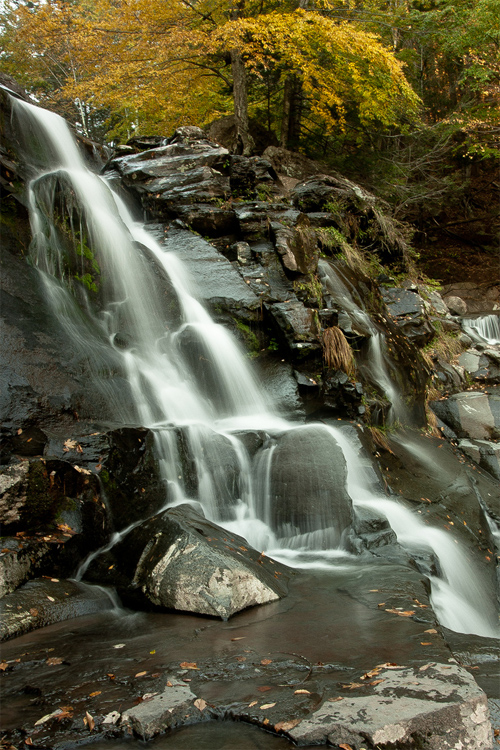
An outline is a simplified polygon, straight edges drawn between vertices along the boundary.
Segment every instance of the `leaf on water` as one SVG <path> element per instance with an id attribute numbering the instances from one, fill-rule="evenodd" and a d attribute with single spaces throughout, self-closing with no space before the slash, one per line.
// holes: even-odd
<path id="1" fill-rule="evenodd" d="M 245 638 L 245 637 L 241 636 L 243 637 L 239 637 L 231 638 L 231 641 L 238 641 Z"/>
<path id="2" fill-rule="evenodd" d="M 261 692 L 265 692 L 270 690 L 273 688 L 270 686 L 261 686 L 256 689 Z"/>
<path id="3" fill-rule="evenodd" d="M 95 722 L 93 717 L 92 717 L 88 711 L 85 712 L 84 724 L 86 724 L 89 729 L 89 732 L 93 730 L 95 726 Z"/>
<path id="4" fill-rule="evenodd" d="M 76 448 L 78 444 L 76 440 L 71 439 L 67 439 L 64 443 L 63 452 L 67 452 Z"/>
<path id="5" fill-rule="evenodd" d="M 48 595 L 47 594 L 47 599 L 52 602 L 56 601 L 55 600 L 54 598 Z"/>
<path id="6" fill-rule="evenodd" d="M 436 629 L 432 628 L 424 631 L 426 633 L 433 634 L 437 634 L 438 631 Z"/>
<path id="7" fill-rule="evenodd" d="M 306 689 L 299 689 L 294 691 L 294 694 L 306 694 L 310 695 L 312 693 Z"/>
<path id="8" fill-rule="evenodd" d="M 198 670 L 199 669 L 196 664 L 197 663 L 186 662 L 182 662 L 180 665 L 181 668 L 186 669 Z"/>
<path id="9" fill-rule="evenodd" d="M 264 659 L 260 661 L 261 665 L 267 665 L 272 663 L 272 660 L 270 659 Z"/>
<path id="10" fill-rule="evenodd" d="M 201 712 L 205 710 L 207 703 L 203 698 L 199 698 L 194 701 L 194 706 L 200 710 Z"/>
<path id="11" fill-rule="evenodd" d="M 402 667 L 401 666 L 395 663 L 385 663 L 383 664 L 377 665 L 376 669 L 377 668 L 384 669 L 399 669 Z"/>
<path id="12" fill-rule="evenodd" d="M 8 664 L 6 661 L 2 661 L 1 663 L 0 661 L 0 671 L 5 671 L 7 670 L 9 665 Z"/>
<path id="13" fill-rule="evenodd" d="M 118 649 L 120 649 L 126 646 L 126 644 L 125 643 L 121 643 L 113 646 L 113 648 Z"/>
<path id="14" fill-rule="evenodd" d="M 257 701 L 252 701 L 248 706 L 248 707 L 252 707 L 256 705 L 257 703 Z"/>
<path id="15" fill-rule="evenodd" d="M 364 684 L 362 683 L 357 683 L 353 682 L 353 683 L 346 684 L 342 684 L 342 688 L 345 689 L 354 689 L 360 687 L 364 687 Z"/>
<path id="16" fill-rule="evenodd" d="M 59 665 L 63 663 L 63 658 L 59 657 L 49 657 L 46 661 L 47 664 L 51 666 Z"/>
<path id="17" fill-rule="evenodd" d="M 377 667 L 373 669 L 364 674 L 360 679 L 365 680 L 378 675 L 380 673 L 381 669 L 380 667 Z"/>
<path id="18" fill-rule="evenodd" d="M 301 719 L 295 719 L 297 720 L 284 721 L 276 723 L 274 726 L 275 731 L 279 732 L 280 731 L 288 731 L 294 728 L 300 723 Z"/>
<path id="19" fill-rule="evenodd" d="M 276 702 L 272 702 L 274 703 L 269 703 L 261 705 L 260 708 L 262 710 L 270 709 L 276 705 Z"/>
<path id="20" fill-rule="evenodd" d="M 95 691 L 91 693 L 90 692 L 89 697 L 94 697 L 98 695 L 102 694 L 102 691 Z"/>
<path id="21" fill-rule="evenodd" d="M 43 724 L 50 720 L 51 719 L 57 717 L 64 712 L 60 709 L 56 709 L 56 710 L 49 714 L 45 715 L 41 718 L 35 722 L 34 726 L 38 726 Z"/>
<path id="22" fill-rule="evenodd" d="M 147 671 L 142 671 L 140 672 L 135 674 L 135 678 L 145 676 L 147 673 Z"/>

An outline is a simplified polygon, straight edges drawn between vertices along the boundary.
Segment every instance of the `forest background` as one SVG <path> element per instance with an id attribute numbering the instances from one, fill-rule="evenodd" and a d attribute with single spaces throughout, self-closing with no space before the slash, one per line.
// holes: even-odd
<path id="1" fill-rule="evenodd" d="M 256 144 L 275 144 L 304 154 L 362 183 L 391 204 L 395 218 L 413 223 L 418 245 L 427 246 L 438 238 L 446 256 L 437 269 L 442 279 L 464 267 L 464 253 L 470 260 L 497 254 L 500 136 L 500 0 L 162 0 L 5 0 L 0 15 L 0 70 L 14 77 L 40 104 L 64 116 L 86 137 L 116 144 L 141 135 L 169 135 L 181 124 L 205 126 L 223 116 L 234 115 L 236 130 L 235 148 L 246 155 L 257 152 Z"/>

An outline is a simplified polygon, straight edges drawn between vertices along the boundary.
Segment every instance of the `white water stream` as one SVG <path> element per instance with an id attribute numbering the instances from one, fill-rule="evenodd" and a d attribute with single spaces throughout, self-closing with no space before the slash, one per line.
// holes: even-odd
<path id="1" fill-rule="evenodd" d="M 473 318 L 462 318 L 462 324 L 463 330 L 468 334 L 476 341 L 480 343 L 487 343 L 491 345 L 500 345 L 500 315 L 489 314 L 491 315 L 480 316 Z"/>
<path id="2" fill-rule="evenodd" d="M 214 323 L 195 295 L 183 265 L 173 253 L 166 253 L 130 215 L 126 207 L 101 178 L 88 171 L 65 121 L 53 114 L 15 99 L 12 106 L 26 140 L 26 147 L 41 164 L 39 174 L 31 181 L 29 193 L 33 238 L 32 260 L 41 273 L 53 311 L 87 360 L 94 363 L 96 378 L 108 359 L 120 364 L 133 399 L 124 398 L 110 380 L 107 395 L 117 422 L 141 425 L 153 429 L 165 490 L 165 506 L 200 501 L 207 517 L 244 536 L 252 546 L 269 551 L 294 566 L 316 567 L 355 563 L 340 543 L 336 522 L 327 506 L 322 527 L 291 528 L 279 536 L 272 526 L 273 508 L 272 468 L 279 437 L 296 430 L 316 430 L 319 437 L 342 447 L 348 467 L 347 489 L 354 506 L 369 506 L 388 518 L 403 546 L 431 548 L 439 559 L 444 578 L 432 581 L 434 606 L 442 622 L 452 629 L 486 635 L 496 634 L 496 624 L 483 611 L 481 582 L 449 534 L 425 526 L 412 512 L 374 492 L 363 478 L 363 468 L 343 432 L 323 425 L 294 425 L 277 416 L 234 339 L 225 329 Z M 397 388 L 390 375 L 381 334 L 341 282 L 330 276 L 330 292 L 341 299 L 354 324 L 370 336 L 372 367 L 378 387 L 391 402 L 395 420 L 407 414 Z M 80 245 L 82 278 L 91 247 L 99 299 L 98 309 L 84 286 L 73 281 L 79 269 L 71 268 L 61 237 L 60 215 L 54 205 L 60 200 L 60 184 L 74 197 L 78 211 L 68 212 L 73 236 Z M 188 444 L 197 477 L 197 495 L 192 498 L 186 490 L 178 449 L 179 430 Z M 252 461 L 237 432 L 255 430 L 267 434 L 268 439 Z M 180 313 L 168 315 L 164 288 L 158 284 L 157 268 L 169 283 L 169 299 Z M 203 353 L 193 366 L 186 340 L 197 343 Z M 207 360 L 209 364 L 209 389 L 200 380 Z M 219 458 L 225 455 L 231 472 Z"/>

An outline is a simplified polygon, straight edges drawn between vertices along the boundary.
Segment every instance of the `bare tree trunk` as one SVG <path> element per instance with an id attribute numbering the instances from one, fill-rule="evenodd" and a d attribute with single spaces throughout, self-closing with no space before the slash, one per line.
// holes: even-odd
<path id="1" fill-rule="evenodd" d="M 300 137 L 303 102 L 302 82 L 298 76 L 291 74 L 285 80 L 283 107 L 283 112 L 281 128 L 280 144 L 283 148 L 292 149 L 297 149 Z"/>
<path id="2" fill-rule="evenodd" d="M 235 152 L 248 156 L 252 154 L 255 146 L 253 139 L 249 131 L 248 106 L 247 83 L 246 70 L 239 48 L 233 48 L 230 53 L 231 61 L 231 69 L 233 81 L 233 97 L 236 131 L 236 137 Z M 235 0 L 230 11 L 230 16 L 232 20 L 236 20 L 244 15 L 245 0 Z"/>
<path id="3" fill-rule="evenodd" d="M 246 156 L 251 155 L 255 145 L 249 130 L 246 71 L 240 51 L 236 48 L 231 50 L 231 66 L 233 81 L 233 97 L 236 131 L 236 144 L 235 151 Z"/>

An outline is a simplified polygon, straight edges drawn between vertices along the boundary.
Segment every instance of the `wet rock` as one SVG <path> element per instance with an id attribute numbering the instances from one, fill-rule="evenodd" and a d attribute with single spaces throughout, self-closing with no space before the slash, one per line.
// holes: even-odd
<path id="1" fill-rule="evenodd" d="M 252 157 L 248 158 L 239 156 L 232 155 L 229 168 L 230 180 L 230 185 L 232 193 L 242 194 L 250 197 L 260 192 L 267 196 L 278 195 L 282 192 L 278 182 L 278 177 L 270 161 L 261 157 Z"/>
<path id="2" fill-rule="evenodd" d="M 42 542 L 38 539 L 28 540 L 23 540 L 16 538 L 2 537 L 2 550 L 0 554 L 0 599 L 14 591 L 27 581 L 39 575 L 41 570 L 47 567 L 47 561 L 51 560 L 52 545 L 46 542 Z"/>
<path id="3" fill-rule="evenodd" d="M 382 669 L 377 675 L 372 696 L 347 696 L 340 702 L 325 702 L 320 709 L 289 732 L 292 739 L 300 744 L 329 742 L 334 745 L 349 744 L 356 748 L 369 743 L 380 748 L 404 747 L 423 742 L 428 750 L 450 750 L 465 746 L 474 750 L 488 750 L 491 746 L 491 733 L 486 695 L 464 669 L 454 664 L 425 664 L 425 669 L 400 667 L 390 671 Z"/>
<path id="4" fill-rule="evenodd" d="M 5 527 L 20 522 L 25 509 L 26 502 L 27 480 L 29 468 L 29 462 L 25 460 L 14 463 L 0 469 L 0 523 Z"/>
<path id="5" fill-rule="evenodd" d="M 306 275 L 312 273 L 317 269 L 318 255 L 318 249 L 315 231 L 309 226 L 309 221 L 305 215 L 300 215 L 297 225 L 293 228 L 277 223 L 271 224 L 272 234 L 277 252 L 282 259 L 284 267 L 289 271 Z"/>
<path id="6" fill-rule="evenodd" d="M 300 396 L 297 379 L 294 375 L 292 366 L 288 363 L 269 354 L 268 356 L 259 356 L 255 364 L 259 377 L 266 391 L 272 398 L 272 402 L 280 415 L 287 419 L 302 421 L 305 415 L 303 402 Z"/>
<path id="7" fill-rule="evenodd" d="M 243 538 L 230 533 L 207 520 L 190 506 L 182 505 L 168 510 L 148 520 L 132 531 L 113 550 L 122 571 L 131 578 L 132 586 L 141 590 L 149 602 L 160 607 L 215 616 L 226 619 L 242 609 L 278 599 L 287 593 L 286 583 L 291 573 L 289 569 L 252 549 Z"/>
<path id="8" fill-rule="evenodd" d="M 489 392 L 481 392 L 467 391 L 452 395 L 450 398 L 432 402 L 431 406 L 436 415 L 461 438 L 471 438 L 487 440 L 500 439 L 500 394 L 492 387 Z"/>
<path id="9" fill-rule="evenodd" d="M 459 448 L 472 460 L 498 479 L 500 479 L 500 444 L 486 440 L 474 440 L 462 439 L 459 443 Z"/>
<path id="10" fill-rule="evenodd" d="M 451 295 L 444 298 L 444 300 L 449 312 L 454 315 L 464 316 L 467 312 L 467 305 L 464 300 L 459 297 L 454 295 Z"/>
<path id="11" fill-rule="evenodd" d="M 125 728 L 130 727 L 133 732 L 144 740 L 148 740 L 160 733 L 177 726 L 192 723 L 188 720 L 199 722 L 201 718 L 200 710 L 193 704 L 197 696 L 183 683 L 179 683 L 174 681 L 165 691 L 152 697 L 125 711 L 121 718 L 120 727 Z"/>
<path id="12" fill-rule="evenodd" d="M 266 306 L 280 338 L 287 346 L 292 356 L 299 359 L 310 352 L 321 350 L 321 346 L 318 340 L 319 331 L 317 318 L 314 310 L 307 308 L 296 298 L 284 302 Z"/>
<path id="13" fill-rule="evenodd" d="M 271 502 L 271 525 L 279 537 L 294 537 L 313 532 L 328 541 L 327 546 L 337 546 L 352 522 L 352 502 L 346 490 L 347 469 L 343 452 L 333 436 L 323 426 L 305 426 L 285 433 L 278 440 L 272 458 L 270 486 Z"/>
<path id="14" fill-rule="evenodd" d="M 490 349 L 486 349 L 482 352 L 477 349 L 469 349 L 460 356 L 458 361 L 460 366 L 464 368 L 474 380 L 484 382 L 489 384 L 500 383 L 500 347 L 499 350 Z"/>
<path id="15" fill-rule="evenodd" d="M 222 311 L 228 311 L 246 319 L 255 320 L 258 316 L 260 305 L 259 299 L 248 287 L 232 264 L 211 245 L 200 237 L 189 232 L 172 228 L 166 237 L 165 246 L 168 251 L 173 250 L 186 266 L 190 276 L 196 279 L 196 290 L 203 301 L 209 304 L 216 315 Z"/>
<path id="16" fill-rule="evenodd" d="M 425 311 L 425 303 L 422 297 L 414 291 L 396 288 L 383 289 L 382 287 L 381 292 L 390 314 L 393 318 L 398 326 L 410 340 L 419 346 L 422 346 L 429 342 L 435 335 L 435 330 L 430 324 Z"/>
<path id="17" fill-rule="evenodd" d="M 2 621 L 0 627 L 0 639 L 5 640 L 17 637 L 23 634 L 48 625 L 81 616 L 91 614 L 113 608 L 114 604 L 109 594 L 99 587 L 93 587 L 68 580 L 62 581 L 43 579 L 37 579 L 28 582 L 18 590 L 2 599 Z"/>
<path id="18" fill-rule="evenodd" d="M 204 237 L 216 238 L 222 235 L 233 235 L 238 229 L 238 224 L 235 212 L 230 209 L 221 208 L 210 204 L 197 203 L 194 205 L 187 205 L 179 206 L 176 210 L 176 215 L 188 226 L 193 230 Z"/>

